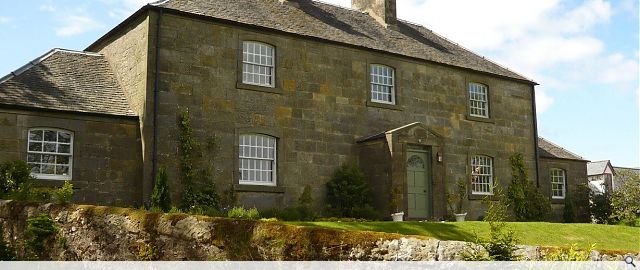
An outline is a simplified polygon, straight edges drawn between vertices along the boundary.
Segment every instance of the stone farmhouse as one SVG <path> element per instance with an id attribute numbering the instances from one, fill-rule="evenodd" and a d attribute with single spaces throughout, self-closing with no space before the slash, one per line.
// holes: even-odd
<path id="1" fill-rule="evenodd" d="M 508 185 L 511 177 L 509 155 L 523 153 L 529 177 L 561 207 L 566 192 L 576 183 L 586 181 L 581 157 L 549 150 L 538 158 L 534 81 L 474 53 L 424 27 L 396 18 L 396 0 L 353 0 L 351 9 L 309 0 L 167 0 L 146 5 L 81 52 L 56 48 L 0 80 L 0 160 L 19 159 L 27 161 L 40 184 L 57 186 L 64 180 L 71 180 L 77 189 L 75 200 L 79 202 L 118 205 L 138 205 L 149 199 L 157 169 L 166 166 L 174 201 L 180 200 L 180 112 L 188 109 L 195 137 L 201 142 L 216 141 L 206 160 L 215 165 L 214 176 L 217 188 L 233 187 L 242 205 L 266 208 L 294 205 L 306 185 L 311 188 L 317 209 L 324 207 L 325 184 L 342 163 L 359 164 L 374 191 L 375 208 L 389 214 L 392 189 L 401 189 L 401 210 L 411 219 L 437 218 L 447 215 L 445 191 L 453 188 L 457 179 L 469 180 L 468 218 L 475 219 L 483 214 L 482 197 L 493 194 L 494 184 Z M 551 145 L 540 138 L 541 147 Z"/>

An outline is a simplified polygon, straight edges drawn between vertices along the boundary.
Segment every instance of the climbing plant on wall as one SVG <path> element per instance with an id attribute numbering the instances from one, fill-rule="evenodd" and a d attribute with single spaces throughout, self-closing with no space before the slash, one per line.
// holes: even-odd
<path id="1" fill-rule="evenodd" d="M 548 198 L 542 194 L 534 184 L 529 181 L 527 170 L 525 166 L 523 154 L 519 153 L 516 153 L 509 158 L 512 172 L 512 179 L 507 192 L 507 199 L 510 206 L 512 207 L 516 220 L 521 221 L 536 221 L 545 220 L 551 210 L 551 204 Z"/>

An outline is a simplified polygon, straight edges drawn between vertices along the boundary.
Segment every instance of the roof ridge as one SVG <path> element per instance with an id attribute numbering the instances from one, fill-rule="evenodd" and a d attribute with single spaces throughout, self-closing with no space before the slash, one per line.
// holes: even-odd
<path id="1" fill-rule="evenodd" d="M 0 84 L 1 84 L 12 78 L 21 74 L 33 67 L 39 64 L 43 61 L 47 59 L 54 54 L 60 52 L 80 54 L 91 56 L 102 56 L 102 54 L 90 52 L 72 50 L 68 49 L 54 48 L 31 61 L 6 75 L 0 78 Z"/>
<path id="2" fill-rule="evenodd" d="M 584 160 L 585 159 L 581 156 L 574 153 L 573 152 L 558 145 L 540 136 L 538 138 L 550 144 L 555 147 L 559 148 L 579 158 Z"/>

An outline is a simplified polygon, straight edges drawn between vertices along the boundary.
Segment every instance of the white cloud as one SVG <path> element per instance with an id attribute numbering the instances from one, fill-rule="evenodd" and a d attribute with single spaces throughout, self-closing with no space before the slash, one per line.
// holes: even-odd
<path id="1" fill-rule="evenodd" d="M 543 90 L 537 88 L 536 93 L 536 109 L 537 113 L 543 113 L 547 111 L 551 106 L 554 102 L 554 99 L 550 96 Z"/>
<path id="2" fill-rule="evenodd" d="M 44 4 L 39 7 L 39 10 L 49 12 L 55 12 L 57 10 L 53 5 L 49 4 Z"/>
<path id="3" fill-rule="evenodd" d="M 599 77 L 599 80 L 604 83 L 612 83 L 631 82 L 637 79 L 639 70 L 638 63 L 632 59 L 627 59 L 621 54 L 617 53 L 609 56 L 605 59 L 603 64 L 605 67 Z"/>
<path id="4" fill-rule="evenodd" d="M 67 37 L 77 35 L 89 31 L 102 28 L 104 26 L 99 22 L 90 17 L 84 16 L 72 15 L 68 15 L 61 18 L 63 25 L 60 27 L 56 28 L 56 35 L 63 37 Z"/>
<path id="5" fill-rule="evenodd" d="M 0 16 L 0 24 L 5 24 L 10 22 L 13 20 L 10 17 Z"/>

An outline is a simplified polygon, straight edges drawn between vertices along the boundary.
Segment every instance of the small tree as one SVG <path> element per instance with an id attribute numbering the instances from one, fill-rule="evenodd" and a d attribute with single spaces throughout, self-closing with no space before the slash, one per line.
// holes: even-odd
<path id="1" fill-rule="evenodd" d="M 327 184 L 327 209 L 329 214 L 339 217 L 362 217 L 365 213 L 369 212 L 371 201 L 371 192 L 362 172 L 357 166 L 345 164 L 338 168 L 331 179 Z"/>
<path id="2" fill-rule="evenodd" d="M 617 177 L 620 179 L 624 179 L 621 186 L 614 191 L 611 197 L 611 202 L 612 212 L 609 218 L 613 221 L 622 223 L 628 225 L 634 226 L 638 218 L 640 218 L 640 174 L 630 171 L 619 170 Z"/>
<path id="3" fill-rule="evenodd" d="M 459 179 L 456 183 L 456 191 L 446 191 L 447 201 L 450 210 L 456 214 L 462 214 L 464 203 L 468 193 L 468 187 L 467 182 L 463 179 Z"/>
<path id="4" fill-rule="evenodd" d="M 171 209 L 171 202 L 168 185 L 167 181 L 168 181 L 166 170 L 164 167 L 160 167 L 156 176 L 156 180 L 154 188 L 151 197 L 151 208 L 157 208 L 155 207 L 162 209 L 165 213 Z"/>
<path id="5" fill-rule="evenodd" d="M 601 224 L 605 224 L 609 223 L 609 219 L 612 213 L 611 198 L 610 194 L 607 192 L 602 193 L 598 193 L 592 192 L 591 198 L 590 209 L 590 213 L 592 217 L 595 222 Z"/>
<path id="6" fill-rule="evenodd" d="M 565 198 L 564 211 L 563 215 L 565 224 L 566 223 L 573 223 L 577 222 L 577 216 L 575 204 L 573 197 L 569 194 L 567 194 Z"/>
<path id="7" fill-rule="evenodd" d="M 516 220 L 521 221 L 538 221 L 545 220 L 548 215 L 551 211 L 551 204 L 548 198 L 541 193 L 528 179 L 528 174 L 525 167 L 523 155 L 521 153 L 513 154 L 510 158 L 512 173 L 512 179 L 507 192 L 507 199 L 513 210 Z"/>

